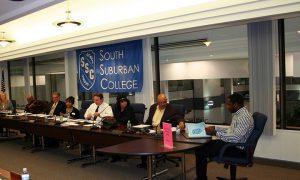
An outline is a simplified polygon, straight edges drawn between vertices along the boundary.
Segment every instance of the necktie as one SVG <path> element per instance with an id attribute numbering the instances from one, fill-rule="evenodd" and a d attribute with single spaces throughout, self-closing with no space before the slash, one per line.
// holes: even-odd
<path id="1" fill-rule="evenodd" d="M 96 112 L 98 112 L 99 107 L 98 105 L 95 111 Z M 94 116 L 94 120 L 96 120 L 97 116 Z"/>
<path id="2" fill-rule="evenodd" d="M 52 106 L 50 111 L 49 114 L 50 115 L 52 116 L 56 107 L 57 103 L 53 103 L 53 106 Z"/>

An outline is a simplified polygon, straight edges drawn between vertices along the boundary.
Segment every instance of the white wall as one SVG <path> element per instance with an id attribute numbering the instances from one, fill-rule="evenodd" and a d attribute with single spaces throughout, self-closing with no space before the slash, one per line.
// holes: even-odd
<path id="1" fill-rule="evenodd" d="M 257 147 L 255 151 L 255 157 L 258 157 L 272 159 L 288 161 L 300 163 L 300 131 L 284 130 L 280 130 L 276 129 L 276 135 L 272 136 L 270 136 L 262 135 L 262 136 L 259 141 Z"/>
<path id="2" fill-rule="evenodd" d="M 238 78 L 249 77 L 248 60 L 244 59 L 242 60 L 220 60 L 198 61 L 178 63 L 162 64 L 160 66 L 161 80 L 167 80 L 190 79 L 209 79 L 232 78 Z"/>

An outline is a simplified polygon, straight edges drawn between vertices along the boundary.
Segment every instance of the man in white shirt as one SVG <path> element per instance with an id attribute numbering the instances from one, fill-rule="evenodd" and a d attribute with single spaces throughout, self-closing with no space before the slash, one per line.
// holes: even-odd
<path id="1" fill-rule="evenodd" d="M 95 93 L 93 97 L 93 102 L 86 111 L 84 115 L 85 119 L 99 120 L 101 118 L 110 116 L 111 117 L 113 116 L 113 112 L 111 106 L 108 104 L 104 102 L 103 94 L 101 93 Z"/>
<path id="2" fill-rule="evenodd" d="M 206 133 L 211 135 L 215 135 L 220 139 L 216 140 L 213 140 L 195 151 L 196 159 L 196 170 L 197 180 L 207 180 L 207 174 L 206 176 L 207 166 L 207 158 L 213 157 L 218 155 L 223 146 L 229 143 L 242 143 L 246 142 L 252 131 L 254 126 L 254 122 L 252 116 L 244 106 L 243 98 L 240 94 L 234 93 L 227 98 L 226 107 L 229 112 L 232 113 L 232 121 L 230 127 L 227 128 L 214 126 L 210 126 L 206 128 Z M 229 156 L 241 156 L 245 153 L 242 147 L 233 147 L 224 153 Z"/>

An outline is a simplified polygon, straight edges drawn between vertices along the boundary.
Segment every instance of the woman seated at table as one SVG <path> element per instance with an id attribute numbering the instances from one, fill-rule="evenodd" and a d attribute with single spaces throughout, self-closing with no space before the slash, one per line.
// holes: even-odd
<path id="1" fill-rule="evenodd" d="M 65 104 L 66 102 L 66 112 L 65 114 L 61 113 L 61 115 L 65 116 L 63 117 L 68 117 L 72 119 L 79 119 L 80 117 L 79 110 L 77 108 L 73 107 L 75 100 L 76 99 L 72 96 L 71 96 L 67 98 Z"/>
<path id="2" fill-rule="evenodd" d="M 114 116 L 118 123 L 122 125 L 126 125 L 129 119 L 131 123 L 132 124 L 138 124 L 137 119 L 136 121 L 135 116 L 133 110 L 134 109 L 130 106 L 130 102 L 127 98 L 126 95 L 122 94 L 121 94 L 115 99 L 117 100 L 116 105 L 114 109 Z"/>
<path id="3" fill-rule="evenodd" d="M 13 105 L 11 101 L 7 99 L 7 97 L 6 93 L 1 91 L 0 94 L 0 110 L 3 112 L 11 111 L 12 113 L 14 110 L 14 109 Z"/>

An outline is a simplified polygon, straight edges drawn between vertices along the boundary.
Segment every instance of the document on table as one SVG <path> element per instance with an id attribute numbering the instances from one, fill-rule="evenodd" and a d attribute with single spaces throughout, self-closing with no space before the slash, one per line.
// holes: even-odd
<path id="1" fill-rule="evenodd" d="M 150 127 L 150 125 L 145 124 L 142 124 L 133 126 L 131 127 L 141 129 L 143 128 Z"/>

